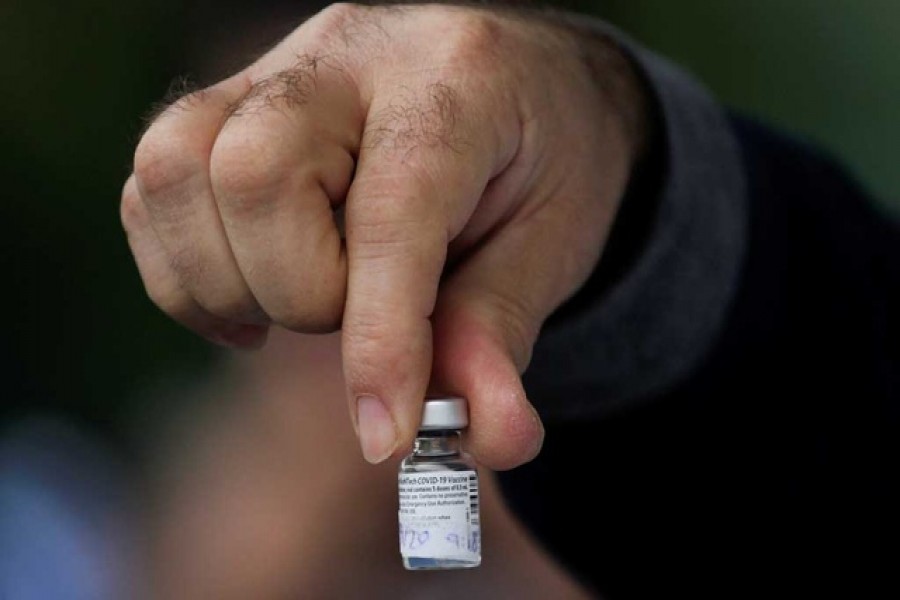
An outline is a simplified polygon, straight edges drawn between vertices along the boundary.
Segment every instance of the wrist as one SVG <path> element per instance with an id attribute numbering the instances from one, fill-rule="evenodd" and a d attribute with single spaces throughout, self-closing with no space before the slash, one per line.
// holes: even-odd
<path id="1" fill-rule="evenodd" d="M 613 225 L 604 246 L 602 258 L 580 289 L 551 315 L 548 324 L 564 320 L 587 309 L 629 273 L 647 246 L 653 233 L 667 161 L 661 115 L 651 87 L 631 53 L 613 35 L 596 26 L 596 22 L 586 24 L 579 15 L 559 11 L 541 12 L 541 18 L 567 39 L 571 55 L 575 57 L 590 87 L 596 94 L 596 101 L 607 117 L 604 121 L 615 129 L 607 131 L 607 139 L 627 160 L 626 185 L 622 191 Z"/>
<path id="2" fill-rule="evenodd" d="M 573 50 L 580 64 L 602 103 L 613 116 L 622 134 L 632 171 L 645 161 L 651 150 L 651 142 L 654 138 L 656 118 L 650 90 L 629 54 L 614 37 L 595 27 L 588 27 L 574 14 L 556 10 L 549 10 L 541 13 L 542 19 L 561 30 L 573 43 Z"/>

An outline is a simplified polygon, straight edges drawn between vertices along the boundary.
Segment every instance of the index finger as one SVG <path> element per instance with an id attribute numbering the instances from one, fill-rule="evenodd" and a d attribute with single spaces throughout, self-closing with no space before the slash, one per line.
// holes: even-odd
<path id="1" fill-rule="evenodd" d="M 514 149 L 498 147 L 497 140 L 511 138 L 494 133 L 496 124 L 481 122 L 477 113 L 466 108 L 459 89 L 446 83 L 430 82 L 415 90 L 405 85 L 375 96 L 370 106 L 356 173 L 347 197 L 346 222 L 348 260 L 348 289 L 343 322 L 343 357 L 348 393 L 364 456 L 369 462 L 378 463 L 410 444 L 416 432 L 431 370 L 432 346 L 430 315 L 433 311 L 449 242 L 463 229 L 491 177 L 501 169 Z"/>

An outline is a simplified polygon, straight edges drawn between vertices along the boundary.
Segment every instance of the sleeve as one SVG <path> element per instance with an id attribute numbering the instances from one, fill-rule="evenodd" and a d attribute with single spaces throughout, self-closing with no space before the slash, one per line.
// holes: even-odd
<path id="1" fill-rule="evenodd" d="M 882 596 L 898 587 L 894 565 L 884 560 L 882 549 L 900 537 L 896 514 L 900 499 L 900 319 L 900 224 L 822 150 L 739 115 L 724 113 L 687 75 L 612 33 L 631 53 L 657 103 L 659 161 L 634 176 L 601 262 L 587 284 L 550 319 L 525 383 L 545 419 L 547 434 L 542 451 L 532 463 L 497 475 L 506 500 L 518 517 L 558 560 L 601 595 L 641 598 L 686 593 L 702 597 L 766 595 L 773 589 L 803 590 L 802 595 Z M 616 237 L 640 240 L 624 258 Z"/>
<path id="2" fill-rule="evenodd" d="M 643 48 L 603 22 L 580 16 L 564 17 L 582 31 L 614 41 L 632 62 L 650 95 L 657 119 L 652 161 L 634 173 L 599 266 L 580 292 L 550 317 L 540 336 L 524 379 L 529 396 L 543 416 L 557 418 L 598 416 L 664 392 L 688 376 L 712 347 L 735 294 L 747 239 L 747 194 L 739 147 L 725 112 L 693 78 L 675 65 Z M 624 266 L 621 249 L 632 245 L 642 227 L 647 232 Z"/>

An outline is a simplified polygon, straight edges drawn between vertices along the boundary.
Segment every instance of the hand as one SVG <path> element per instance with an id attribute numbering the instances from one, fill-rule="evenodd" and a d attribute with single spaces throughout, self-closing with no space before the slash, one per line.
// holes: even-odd
<path id="1" fill-rule="evenodd" d="M 365 7 L 340 3 L 321 11 L 248 68 L 222 82 L 179 99 L 155 120 L 139 143 L 122 199 L 121 217 L 150 299 L 176 320 L 211 340 L 241 347 L 261 346 L 271 323 L 304 333 L 342 329 L 342 348 L 350 408 L 366 459 L 376 463 L 407 448 L 415 435 L 426 390 L 463 395 L 470 400 L 469 449 L 488 468 L 509 468 L 532 459 L 540 449 L 544 431 L 519 381 L 544 318 L 580 287 L 598 260 L 640 145 L 640 94 L 624 58 L 608 45 L 535 14 L 446 6 Z"/>

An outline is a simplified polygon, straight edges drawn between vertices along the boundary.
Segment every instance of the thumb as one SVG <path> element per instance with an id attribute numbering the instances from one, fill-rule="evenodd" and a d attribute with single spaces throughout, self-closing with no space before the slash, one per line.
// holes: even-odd
<path id="1" fill-rule="evenodd" d="M 453 393 L 466 397 L 469 403 L 470 425 L 467 435 L 467 449 L 484 465 L 495 470 L 509 469 L 529 461 L 537 455 L 542 445 L 544 433 L 540 419 L 527 398 L 520 379 L 521 365 L 527 362 L 527 349 L 531 345 L 517 330 L 520 325 L 511 323 L 503 304 L 488 294 L 454 298 L 453 306 L 443 305 L 434 316 L 434 350 L 432 384 L 435 392 Z"/>
<path id="2" fill-rule="evenodd" d="M 529 461 L 539 453 L 543 439 L 543 427 L 523 388 L 520 376 L 527 366 L 535 340 L 546 317 L 582 284 L 598 259 L 612 211 L 596 211 L 589 215 L 579 210 L 567 210 L 559 206 L 546 205 L 504 225 L 462 262 L 442 284 L 433 316 L 433 391 L 463 395 L 468 399 L 470 410 L 468 448 L 481 463 L 493 469 L 509 469 Z M 567 207 L 577 207 L 580 202 L 566 202 Z"/>

